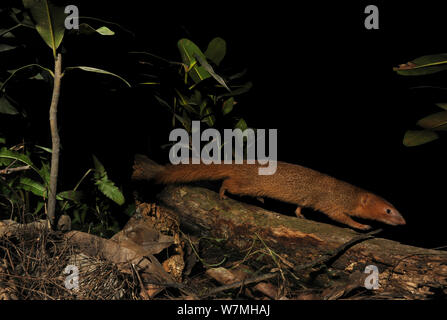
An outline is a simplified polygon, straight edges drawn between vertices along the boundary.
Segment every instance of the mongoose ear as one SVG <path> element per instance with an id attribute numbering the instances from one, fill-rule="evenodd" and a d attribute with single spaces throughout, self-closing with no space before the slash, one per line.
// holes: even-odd
<path id="1" fill-rule="evenodd" d="M 370 200 L 370 197 L 368 193 L 363 193 L 361 196 L 360 201 L 362 206 L 365 207 L 369 204 Z"/>

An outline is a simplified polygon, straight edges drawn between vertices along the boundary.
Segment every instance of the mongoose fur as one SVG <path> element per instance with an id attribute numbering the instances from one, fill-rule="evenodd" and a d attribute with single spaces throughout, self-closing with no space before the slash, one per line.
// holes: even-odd
<path id="1" fill-rule="evenodd" d="M 367 230 L 372 227 L 354 221 L 351 217 L 357 217 L 377 221 L 394 226 L 399 225 L 404 225 L 406 222 L 396 208 L 384 199 L 372 193 L 314 170 L 298 165 L 278 161 L 276 173 L 272 175 L 258 175 L 258 164 L 186 164 L 162 166 L 141 155 L 136 155 L 133 179 L 155 180 L 155 182 L 165 184 L 190 182 L 204 180 L 223 180 L 219 194 L 222 200 L 226 197 L 225 192 L 237 195 L 244 195 L 262 198 L 266 197 L 297 205 L 296 215 L 301 218 L 301 207 L 311 208 L 325 214 L 332 219 L 336 221 L 357 229 Z"/>

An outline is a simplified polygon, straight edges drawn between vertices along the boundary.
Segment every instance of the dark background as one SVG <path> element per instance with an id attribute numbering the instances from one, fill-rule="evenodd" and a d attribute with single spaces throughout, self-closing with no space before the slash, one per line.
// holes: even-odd
<path id="1" fill-rule="evenodd" d="M 410 88 L 415 86 L 446 83 L 446 75 L 419 77 L 403 77 L 395 74 L 391 68 L 422 55 L 445 52 L 445 16 L 440 5 L 427 2 L 412 7 L 401 1 L 349 2 L 246 2 L 238 1 L 206 2 L 98 1 L 74 1 L 79 7 L 81 16 L 94 16 L 119 23 L 135 33 L 134 50 L 145 50 L 176 61 L 180 60 L 176 42 L 185 36 L 204 48 L 217 35 L 227 40 L 226 65 L 248 69 L 247 78 L 254 82 L 253 90 L 241 99 L 237 107 L 251 128 L 278 128 L 278 156 L 280 160 L 307 166 L 377 193 L 392 202 L 407 220 L 407 227 L 386 227 L 386 236 L 406 243 L 427 247 L 447 245 L 446 224 L 447 208 L 444 183 L 447 179 L 445 138 L 420 147 L 408 148 L 401 145 L 405 130 L 415 128 L 416 120 L 437 110 L 434 103 L 447 101 L 438 93 Z M 77 156 L 81 150 L 99 155 L 114 179 L 125 181 L 129 176 L 134 152 L 144 153 L 160 161 L 168 162 L 167 156 L 158 149 L 160 143 L 167 143 L 170 124 L 162 107 L 157 105 L 145 90 L 131 89 L 112 94 L 99 86 L 95 77 L 90 79 L 84 75 L 82 82 L 76 77 L 64 79 L 60 113 L 61 134 L 63 149 L 62 176 L 77 182 L 83 171 L 72 164 L 87 165 Z M 119 41 L 79 48 L 75 43 L 66 43 L 67 57 L 65 64 L 95 61 L 115 66 L 114 72 L 124 75 L 129 74 L 127 38 L 123 37 L 122 48 Z M 369 4 L 377 4 L 380 14 L 380 30 L 366 30 L 364 26 L 365 8 Z"/>

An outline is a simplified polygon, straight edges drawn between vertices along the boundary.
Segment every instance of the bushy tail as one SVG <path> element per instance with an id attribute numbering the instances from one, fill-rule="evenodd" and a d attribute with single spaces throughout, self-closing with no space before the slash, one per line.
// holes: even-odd
<path id="1" fill-rule="evenodd" d="M 152 180 L 158 183 L 164 184 L 190 182 L 204 180 L 221 180 L 227 178 L 232 174 L 237 174 L 237 168 L 230 164 L 217 165 L 213 164 L 208 165 L 202 164 L 190 164 L 168 165 L 164 166 L 160 165 L 143 155 L 136 154 L 134 164 L 132 178 L 134 180 Z"/>
<path id="2" fill-rule="evenodd" d="M 155 179 L 158 174 L 164 170 L 164 166 L 158 164 L 154 161 L 143 155 L 137 154 L 136 153 L 134 161 L 132 179 L 135 180 L 151 180 Z"/>
<path id="3" fill-rule="evenodd" d="M 155 177 L 156 182 L 164 184 L 175 183 L 182 183 L 198 181 L 223 180 L 231 175 L 237 173 L 232 170 L 233 165 L 219 164 L 208 164 L 210 165 L 202 164 L 181 164 L 177 165 L 166 165 L 163 170 L 157 173 Z"/>

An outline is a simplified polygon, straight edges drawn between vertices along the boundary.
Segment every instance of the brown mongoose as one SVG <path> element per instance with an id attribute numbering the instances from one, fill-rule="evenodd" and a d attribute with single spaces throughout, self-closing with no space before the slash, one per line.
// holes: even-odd
<path id="1" fill-rule="evenodd" d="M 258 175 L 258 164 L 185 164 L 161 166 L 144 156 L 136 154 L 133 178 L 137 180 L 153 180 L 158 183 L 166 184 L 190 182 L 204 180 L 223 180 L 219 194 L 221 199 L 225 198 L 225 191 L 237 195 L 245 195 L 262 198 L 266 197 L 297 205 L 296 215 L 301 217 L 301 207 L 305 207 L 320 211 L 336 221 L 361 230 L 367 230 L 372 227 L 354 221 L 351 217 L 357 217 L 377 221 L 394 226 L 406 224 L 404 219 L 394 206 L 382 198 L 372 193 L 314 170 L 298 165 L 281 162 L 277 161 L 277 171 L 272 175 Z"/>

